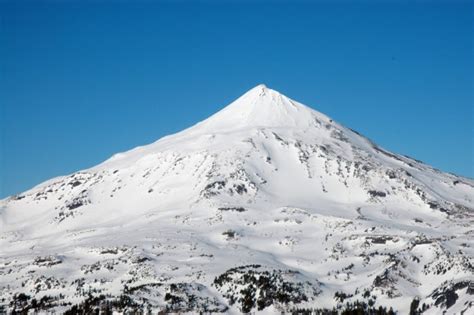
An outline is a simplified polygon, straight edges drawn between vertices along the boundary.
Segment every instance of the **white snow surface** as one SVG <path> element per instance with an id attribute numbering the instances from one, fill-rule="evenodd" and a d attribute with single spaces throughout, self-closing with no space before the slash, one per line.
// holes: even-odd
<path id="1" fill-rule="evenodd" d="M 337 123 L 331 118 L 260 84 L 211 117 L 179 133 L 162 138 L 154 143 L 117 154 L 98 166 L 66 176 L 52 179 L 26 192 L 0 201 L 0 309 L 9 312 L 16 308 L 16 298 L 21 292 L 37 300 L 50 298 L 45 312 L 62 312 L 92 296 L 104 295 L 108 300 L 125 296 L 154 311 L 207 312 L 241 313 L 245 311 L 239 299 L 248 282 L 238 283 L 238 277 L 248 271 L 260 273 L 268 271 L 297 286 L 307 299 L 288 301 L 272 300 L 262 308 L 255 304 L 250 310 L 264 313 L 287 312 L 297 308 L 344 308 L 347 302 L 364 301 L 375 306 L 391 307 L 401 314 L 408 314 L 411 302 L 416 298 L 427 307 L 426 314 L 450 314 L 473 313 L 474 294 L 473 257 L 474 180 L 442 172 L 414 159 L 386 151 L 356 132 Z M 214 281 L 229 270 L 233 270 L 221 286 Z M 256 286 L 255 300 L 264 289 Z M 180 297 L 174 303 L 169 294 Z M 234 295 L 235 303 L 231 304 L 230 295 Z"/>

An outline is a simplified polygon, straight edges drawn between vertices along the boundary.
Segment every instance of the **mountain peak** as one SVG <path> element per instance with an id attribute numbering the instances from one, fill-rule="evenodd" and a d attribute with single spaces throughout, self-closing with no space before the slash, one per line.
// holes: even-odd
<path id="1" fill-rule="evenodd" d="M 245 94 L 251 94 L 258 97 L 262 97 L 263 96 L 270 91 L 280 94 L 278 91 L 275 91 L 270 89 L 264 84 L 260 84 L 251 89 Z"/>
<path id="2" fill-rule="evenodd" d="M 259 98 L 264 97 L 264 96 L 274 94 L 272 95 L 277 96 L 279 95 L 284 96 L 284 95 L 277 91 L 269 88 L 264 84 L 259 84 L 242 95 L 242 96 L 247 95 L 250 97 L 251 96 Z"/>
<path id="3" fill-rule="evenodd" d="M 268 88 L 267 87 L 266 85 L 262 83 L 263 84 L 260 84 L 253 88 L 254 89 L 260 89 L 264 90 Z"/>
<path id="4" fill-rule="evenodd" d="M 195 126 L 196 128 L 203 129 L 209 132 L 216 132 L 257 127 L 305 127 L 313 123 L 315 116 L 326 117 L 315 110 L 313 110 L 306 106 L 291 99 L 277 91 L 269 88 L 265 84 L 260 84 L 245 93 L 233 102 L 215 114 Z"/>

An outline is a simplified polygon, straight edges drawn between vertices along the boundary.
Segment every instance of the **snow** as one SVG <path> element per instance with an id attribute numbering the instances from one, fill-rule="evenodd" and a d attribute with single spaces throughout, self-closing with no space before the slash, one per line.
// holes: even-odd
<path id="1" fill-rule="evenodd" d="M 430 307 L 429 312 L 440 313 L 448 307 L 432 298 L 434 292 L 463 281 L 473 286 L 473 252 L 474 181 L 441 172 L 412 159 L 389 152 L 326 116 L 260 84 L 209 118 L 179 133 L 165 137 L 151 144 L 120 153 L 92 168 L 48 181 L 24 193 L 0 201 L 0 303 L 7 307 L 14 294 L 24 293 L 34 297 L 65 295 L 63 301 L 79 304 L 90 292 L 116 297 L 125 293 L 158 309 L 166 308 L 165 292 L 184 297 L 194 294 L 217 310 L 240 313 L 239 303 L 232 305 L 213 283 L 214 279 L 232 268 L 248 265 L 261 265 L 264 270 L 289 270 L 298 272 L 298 282 L 310 281 L 321 292 L 302 304 L 306 307 L 342 307 L 347 301 L 368 300 L 363 295 L 367 290 L 377 306 L 391 306 L 403 314 L 408 313 L 410 304 L 415 296 Z M 465 287 L 455 291 L 459 298 L 449 309 L 459 312 L 468 308 L 472 297 Z M 275 303 L 263 309 L 262 313 L 271 313 L 292 307 Z M 354 295 L 343 302 L 334 299 L 337 291 Z M 146 291 L 125 292 L 124 284 L 129 288 L 149 285 Z M 66 306 L 55 305 L 55 310 L 66 310 Z M 176 288 L 170 285 L 178 283 L 187 284 Z M 37 263 L 47 256 L 46 263 Z"/>

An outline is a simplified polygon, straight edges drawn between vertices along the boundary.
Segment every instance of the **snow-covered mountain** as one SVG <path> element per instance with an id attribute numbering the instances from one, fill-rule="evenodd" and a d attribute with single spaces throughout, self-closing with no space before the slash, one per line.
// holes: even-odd
<path id="1" fill-rule="evenodd" d="M 401 314 L 425 310 L 426 314 L 474 312 L 474 180 L 442 172 L 411 158 L 388 152 L 356 132 L 337 123 L 330 118 L 260 84 L 211 117 L 181 132 L 163 138 L 154 143 L 115 155 L 98 166 L 66 176 L 52 179 L 26 192 L 0 201 L 0 311 L 38 310 L 56 312 L 90 311 L 95 308 L 121 310 L 139 309 L 170 312 L 292 312 L 315 309 L 391 308 Z"/>

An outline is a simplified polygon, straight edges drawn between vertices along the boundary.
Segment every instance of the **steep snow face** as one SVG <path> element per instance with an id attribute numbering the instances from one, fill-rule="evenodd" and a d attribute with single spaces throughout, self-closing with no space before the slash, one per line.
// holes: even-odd
<path id="1" fill-rule="evenodd" d="M 0 201 L 0 304 L 8 311 L 30 308 L 64 311 L 88 299 L 86 304 L 123 310 L 124 301 L 131 307 L 145 306 L 155 310 L 231 312 L 266 311 L 290 311 L 296 308 L 346 308 L 356 301 L 365 301 L 365 308 L 387 306 L 406 314 L 414 298 L 429 313 L 466 311 L 471 308 L 474 290 L 473 248 L 474 184 L 472 180 L 444 173 L 411 158 L 388 152 L 364 137 L 316 111 L 260 84 L 211 117 L 177 134 L 165 137 L 152 144 L 121 153 L 93 168 L 48 181 L 22 194 Z"/>

